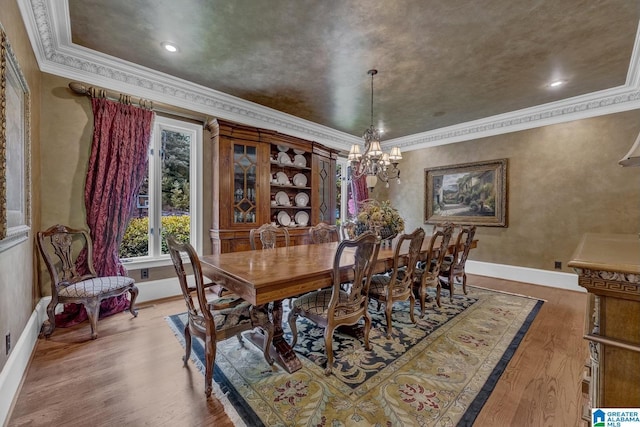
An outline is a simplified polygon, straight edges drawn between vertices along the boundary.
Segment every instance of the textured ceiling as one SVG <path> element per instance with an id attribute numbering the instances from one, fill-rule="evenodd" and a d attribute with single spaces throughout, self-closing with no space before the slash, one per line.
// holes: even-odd
<path id="1" fill-rule="evenodd" d="M 384 139 L 401 137 L 610 88 L 625 84 L 640 14 L 640 2 L 631 0 L 487 0 L 476 2 L 465 0 L 350 1 L 220 0 L 68 0 L 73 43 L 357 136 L 370 124 L 370 78 L 366 71 L 374 67 L 380 70 L 374 81 L 374 124 L 385 129 Z M 163 51 L 160 42 L 173 41 L 181 48 L 176 55 Z M 552 90 L 546 85 L 554 79 L 567 80 L 567 85 Z"/>

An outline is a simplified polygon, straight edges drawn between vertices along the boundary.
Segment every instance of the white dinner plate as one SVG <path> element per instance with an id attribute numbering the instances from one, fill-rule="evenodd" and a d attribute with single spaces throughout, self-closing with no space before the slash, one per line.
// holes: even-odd
<path id="1" fill-rule="evenodd" d="M 280 211 L 277 215 L 278 222 L 283 226 L 289 226 L 291 219 L 287 212 L 283 211 Z"/>
<path id="2" fill-rule="evenodd" d="M 277 149 L 281 152 L 286 152 L 290 149 L 289 148 L 288 146 L 281 145 L 277 145 Z"/>
<path id="3" fill-rule="evenodd" d="M 280 171 L 276 173 L 277 183 L 281 185 L 286 185 L 290 184 L 289 177 L 284 172 Z"/>
<path id="4" fill-rule="evenodd" d="M 295 197 L 295 202 L 298 207 L 305 207 L 307 206 L 309 201 L 309 197 L 307 193 L 299 192 Z"/>
<path id="5" fill-rule="evenodd" d="M 305 151 L 303 150 L 297 149 L 293 149 L 293 152 L 296 154 L 300 155 L 305 153 Z"/>
<path id="6" fill-rule="evenodd" d="M 288 195 L 283 191 L 278 191 L 275 196 L 275 200 L 278 205 L 284 206 L 289 204 L 290 202 Z"/>
<path id="7" fill-rule="evenodd" d="M 306 186 L 307 182 L 307 179 L 305 175 L 301 173 L 296 173 L 298 174 L 294 175 L 293 180 L 294 185 L 301 187 L 302 187 Z"/>
<path id="8" fill-rule="evenodd" d="M 291 158 L 284 152 L 280 152 L 277 159 L 279 163 L 284 164 L 292 164 Z"/>
<path id="9" fill-rule="evenodd" d="M 306 165 L 306 159 L 304 156 L 300 154 L 296 154 L 294 157 L 294 164 L 297 166 L 305 167 Z"/>
<path id="10" fill-rule="evenodd" d="M 296 213 L 295 218 L 296 223 L 301 226 L 305 226 L 307 225 L 309 220 L 309 216 L 307 212 L 303 211 L 301 211 Z"/>

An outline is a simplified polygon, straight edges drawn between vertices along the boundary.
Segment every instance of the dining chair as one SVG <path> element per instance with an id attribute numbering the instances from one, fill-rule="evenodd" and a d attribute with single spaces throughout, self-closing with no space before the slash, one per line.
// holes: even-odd
<path id="1" fill-rule="evenodd" d="M 309 233 L 310 239 L 313 244 L 322 243 L 336 242 L 340 241 L 340 238 L 337 227 L 323 222 L 319 222 L 316 226 L 309 227 Z"/>
<path id="2" fill-rule="evenodd" d="M 467 295 L 466 283 L 467 279 L 465 269 L 466 262 L 471 248 L 476 230 L 476 225 L 462 227 L 457 236 L 450 258 L 444 260 L 439 275 L 440 287 L 449 290 L 450 300 L 453 301 L 454 287 L 457 278 L 461 280 L 464 295 Z"/>
<path id="3" fill-rule="evenodd" d="M 333 332 L 339 325 L 354 325 L 364 318 L 364 345 L 366 350 L 370 350 L 369 335 L 371 327 L 371 320 L 368 310 L 368 291 L 374 267 L 376 263 L 380 245 L 380 239 L 371 232 L 365 232 L 354 240 L 344 240 L 339 244 L 334 257 L 331 288 L 327 288 L 311 292 L 298 297 L 294 302 L 288 317 L 288 321 L 292 335 L 291 348 L 297 343 L 298 335 L 296 320 L 298 316 L 306 317 L 325 329 L 324 336 L 327 359 L 325 374 L 331 375 L 333 367 Z M 344 273 L 343 258 L 343 252 L 350 248 L 356 248 L 353 257 L 354 263 L 349 268 L 349 277 L 354 278 L 346 289 L 342 287 L 341 277 Z"/>
<path id="4" fill-rule="evenodd" d="M 51 300 L 47 307 L 48 324 L 43 325 L 42 333 L 46 338 L 50 337 L 55 328 L 55 309 L 58 304 L 77 303 L 84 305 L 91 327 L 91 339 L 96 339 L 98 335 L 97 328 L 100 306 L 102 300 L 129 292 L 130 296 L 129 310 L 133 316 L 137 317 L 135 306 L 138 290 L 133 279 L 126 276 L 99 276 L 96 272 L 93 262 L 93 244 L 88 231 L 75 229 L 63 225 L 57 224 L 44 231 L 38 231 L 36 240 L 38 248 L 49 273 L 51 281 Z"/>
<path id="5" fill-rule="evenodd" d="M 258 249 L 257 240 L 260 239 L 261 249 L 268 249 L 275 248 L 277 245 L 278 236 L 282 234 L 285 248 L 286 247 L 290 246 L 290 235 L 286 227 L 278 227 L 271 224 L 264 224 L 258 228 L 250 230 L 249 236 L 251 249 L 254 250 Z"/>
<path id="6" fill-rule="evenodd" d="M 425 232 L 423 228 L 418 228 L 411 233 L 400 235 L 397 240 L 394 255 L 392 269 L 384 274 L 377 274 L 372 277 L 369 292 L 369 297 L 377 301 L 379 310 L 381 302 L 385 304 L 385 314 L 387 326 L 387 338 L 391 338 L 392 324 L 392 309 L 394 302 L 410 300 L 410 318 L 412 323 L 416 323 L 414 315 L 415 298 L 413 292 L 413 285 L 415 270 L 420 254 L 422 244 L 425 236 Z M 405 250 L 406 242 L 408 242 L 408 252 L 405 254 L 401 252 Z M 410 266 L 413 268 L 401 268 L 404 266 Z"/>
<path id="7" fill-rule="evenodd" d="M 448 247 L 453 233 L 454 226 L 450 222 L 440 227 L 436 227 L 430 238 L 426 254 L 423 259 L 418 262 L 415 273 L 413 287 L 419 298 L 421 311 L 420 317 L 424 318 L 426 310 L 427 288 L 432 287 L 436 288 L 436 304 L 441 308 L 440 294 L 441 288 L 439 278 L 440 271 L 446 255 L 448 251 Z"/>
<path id="8" fill-rule="evenodd" d="M 219 300 L 208 303 L 200 260 L 192 246 L 188 243 L 182 243 L 176 240 L 171 234 L 166 237 L 170 255 L 178 278 L 180 286 L 187 308 L 187 320 L 184 331 L 185 341 L 185 354 L 183 358 L 184 366 L 188 363 L 190 357 L 192 344 L 192 334 L 204 340 L 205 358 L 205 394 L 208 398 L 212 392 L 212 382 L 216 353 L 216 342 L 235 336 L 241 340 L 241 332 L 260 327 L 266 335 L 262 349 L 264 357 L 268 364 L 272 365 L 274 360 L 270 357 L 269 350 L 273 339 L 274 329 L 266 311 L 254 306 L 243 300 L 239 301 L 233 299 L 231 303 L 226 306 Z M 189 286 L 187 279 L 188 273 L 185 269 L 185 259 L 191 266 L 191 270 L 196 286 Z M 198 306 L 194 304 L 192 295 L 195 290 Z M 215 302 L 219 309 L 213 309 Z"/>

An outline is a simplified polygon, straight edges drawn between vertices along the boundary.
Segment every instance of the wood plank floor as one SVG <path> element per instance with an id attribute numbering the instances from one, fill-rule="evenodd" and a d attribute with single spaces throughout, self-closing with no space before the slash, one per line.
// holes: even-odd
<path id="1" fill-rule="evenodd" d="M 126 312 L 101 320 L 98 325 L 99 339 L 89 341 L 90 329 L 87 323 L 66 329 L 57 329 L 49 340 L 39 340 L 7 426 L 232 426 L 220 403 L 216 398 L 204 399 L 202 376 L 191 362 L 185 369 L 180 361 L 184 351 L 163 318 L 167 315 L 184 311 L 184 301 L 180 298 L 141 306 L 138 318 L 133 318 Z M 474 426 L 580 426 L 581 378 L 587 354 L 587 346 L 582 337 L 587 294 L 478 276 L 469 276 L 469 284 L 536 297 L 546 301 L 476 421 Z"/>

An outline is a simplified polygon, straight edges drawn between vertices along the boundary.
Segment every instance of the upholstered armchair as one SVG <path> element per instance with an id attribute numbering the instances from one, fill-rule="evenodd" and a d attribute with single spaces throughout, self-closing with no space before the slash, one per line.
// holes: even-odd
<path id="1" fill-rule="evenodd" d="M 97 326 L 101 300 L 130 292 L 129 310 L 133 316 L 137 318 L 137 311 L 135 307 L 135 301 L 138 294 L 138 290 L 133 279 L 126 276 L 98 276 L 93 263 L 93 244 L 88 232 L 58 224 L 37 233 L 36 242 L 50 276 L 51 282 L 51 302 L 47 305 L 48 324 L 43 325 L 42 334 L 48 338 L 53 332 L 56 326 L 55 309 L 58 304 L 75 303 L 84 305 L 91 327 L 91 339 L 97 339 Z"/>

